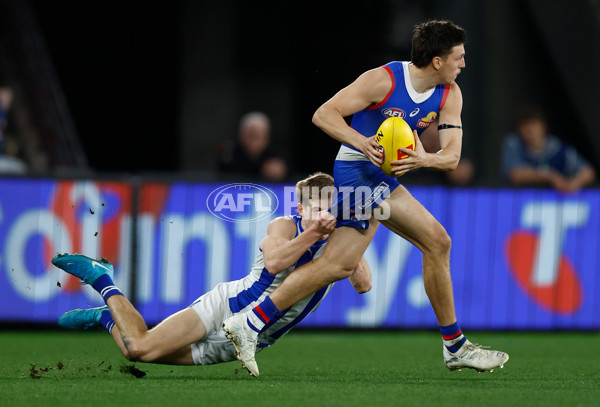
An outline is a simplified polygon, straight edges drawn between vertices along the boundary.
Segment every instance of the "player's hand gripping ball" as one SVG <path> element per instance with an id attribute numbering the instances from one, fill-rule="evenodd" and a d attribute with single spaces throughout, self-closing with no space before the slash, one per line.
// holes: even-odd
<path id="1" fill-rule="evenodd" d="M 400 160 L 409 157 L 398 148 L 406 148 L 414 151 L 415 147 L 415 141 L 413 133 L 409 125 L 402 119 L 398 117 L 390 117 L 381 124 L 377 132 L 375 140 L 380 144 L 380 151 L 383 155 L 383 162 L 380 169 L 389 176 L 394 176 L 391 171 L 392 170 L 391 161 Z"/>

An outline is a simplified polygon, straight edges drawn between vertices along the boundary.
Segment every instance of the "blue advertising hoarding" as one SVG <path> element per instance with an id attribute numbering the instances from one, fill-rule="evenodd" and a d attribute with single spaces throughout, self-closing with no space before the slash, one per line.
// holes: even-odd
<path id="1" fill-rule="evenodd" d="M 127 183 L 111 182 L 1 179 L 0 187 L 0 320 L 53 321 L 63 312 L 72 308 L 97 305 L 99 296 L 51 266 L 49 260 L 56 252 L 75 251 L 89 255 L 107 257 L 115 264 L 117 283 L 125 292 L 130 291 L 140 312 L 151 324 L 185 307 L 220 282 L 241 278 L 248 273 L 268 224 L 274 217 L 294 213 L 295 198 L 292 186 L 271 185 L 170 182 L 143 182 L 138 191 L 138 200 L 134 202 L 132 188 Z M 415 186 L 408 189 L 444 226 L 452 238 L 451 268 L 457 313 L 461 326 L 478 329 L 600 329 L 600 277 L 596 276 L 600 261 L 598 250 L 600 223 L 598 212 L 600 192 L 593 189 L 569 196 L 548 190 L 466 189 Z M 381 226 L 364 255 L 372 270 L 373 288 L 368 294 L 358 295 L 347 281 L 337 282 L 316 313 L 310 315 L 301 325 L 316 327 L 379 327 L 428 328 L 438 326 L 423 287 L 421 252 L 408 242 Z M 132 257 L 135 252 L 135 287 L 130 287 Z M 132 213 L 136 214 L 136 234 L 132 229 Z"/>
<path id="2" fill-rule="evenodd" d="M 132 188 L 126 184 L 114 182 L 68 181 L 1 178 L 0 183 L 0 321 L 53 322 L 66 310 L 74 308 L 83 308 L 100 304 L 101 300 L 91 287 L 79 284 L 79 280 L 59 270 L 50 263 L 50 259 L 58 253 L 77 252 L 99 257 L 104 256 L 113 259 L 117 269 L 115 279 L 126 291 L 130 283 L 130 253 Z"/>
<path id="3" fill-rule="evenodd" d="M 457 313 L 463 326 L 485 329 L 589 329 L 600 327 L 598 292 L 600 281 L 595 272 L 600 260 L 596 250 L 600 223 L 597 212 L 600 195 L 596 190 L 568 196 L 545 190 L 474 189 L 450 189 L 442 187 L 409 187 L 410 191 L 445 227 L 453 239 L 451 263 Z M 184 307 L 219 282 L 241 278 L 248 272 L 269 221 L 276 216 L 294 213 L 293 189 L 275 185 L 266 185 L 278 199 L 278 205 L 272 212 L 264 199 L 253 206 L 250 190 L 228 190 L 231 196 L 220 203 L 230 211 L 225 217 L 213 213 L 218 204 L 214 198 L 215 191 L 228 191 L 220 184 L 148 184 L 142 187 L 139 220 L 138 265 L 146 265 L 138 270 L 138 305 L 148 319 L 155 321 Z M 421 328 L 438 326 L 423 287 L 421 252 L 409 243 L 381 226 L 364 255 L 372 270 L 373 288 L 368 294 L 357 295 L 347 281 L 339 281 L 317 311 L 304 321 L 303 326 L 328 327 L 394 327 Z M 153 211 L 144 209 L 145 202 L 151 202 Z M 255 188 L 253 197 L 263 194 Z"/>

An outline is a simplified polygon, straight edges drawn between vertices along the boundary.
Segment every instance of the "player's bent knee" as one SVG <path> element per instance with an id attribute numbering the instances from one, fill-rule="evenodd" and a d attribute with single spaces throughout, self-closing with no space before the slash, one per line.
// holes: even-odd
<path id="1" fill-rule="evenodd" d="M 120 349 L 122 354 L 127 360 L 132 361 L 132 356 L 130 352 L 126 349 Z"/>
<path id="2" fill-rule="evenodd" d="M 443 227 L 440 224 L 439 227 L 434 229 L 425 245 L 425 249 L 431 254 L 437 256 L 449 256 L 452 244 L 452 241 L 449 235 Z"/>
<path id="3" fill-rule="evenodd" d="M 352 275 L 358 264 L 358 262 L 353 262 L 350 258 L 350 260 L 332 256 L 326 253 L 318 259 L 320 272 L 329 283 L 335 282 L 347 278 Z"/>
<path id="4" fill-rule="evenodd" d="M 137 346 L 133 343 L 128 343 L 126 344 L 127 350 L 127 354 L 124 356 L 130 361 L 140 361 L 144 354 L 143 350 Z"/>
<path id="5" fill-rule="evenodd" d="M 128 352 L 123 354 L 128 361 L 134 362 L 138 362 L 139 360 L 139 358 L 135 357 L 132 353 Z"/>
<path id="6" fill-rule="evenodd" d="M 358 286 L 355 286 L 355 288 L 358 294 L 364 294 L 370 291 L 372 287 L 371 283 L 369 282 L 365 282 Z"/>
<path id="7" fill-rule="evenodd" d="M 332 282 L 338 281 L 347 278 L 351 276 L 356 268 L 357 265 L 351 264 L 338 264 L 330 269 L 332 277 Z"/>
<path id="8" fill-rule="evenodd" d="M 440 252 L 444 254 L 449 254 L 451 249 L 452 241 L 448 233 L 444 230 L 444 232 L 439 235 L 436 241 L 436 245 L 439 249 Z"/>
<path id="9" fill-rule="evenodd" d="M 136 340 L 130 340 L 125 343 L 127 350 L 127 354 L 123 355 L 130 361 L 145 362 L 151 362 L 157 358 L 152 355 L 152 350 L 142 344 L 142 341 Z"/>

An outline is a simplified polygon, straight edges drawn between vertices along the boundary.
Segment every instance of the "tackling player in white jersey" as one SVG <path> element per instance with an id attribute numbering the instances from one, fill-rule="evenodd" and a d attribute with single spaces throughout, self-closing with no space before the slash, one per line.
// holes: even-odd
<path id="1" fill-rule="evenodd" d="M 221 283 L 198 299 L 189 307 L 170 316 L 149 331 L 143 318 L 112 281 L 113 267 L 105 260 L 96 260 L 78 254 L 57 256 L 51 260 L 53 264 L 91 285 L 103 296 L 107 306 L 97 308 L 72 310 L 59 317 L 60 326 L 72 329 L 86 329 L 93 326 L 104 326 L 112 336 L 123 355 L 129 360 L 143 362 L 182 365 L 205 365 L 226 362 L 235 360 L 238 352 L 221 327 L 226 318 L 257 307 L 296 268 L 320 256 L 330 233 L 335 229 L 336 220 L 327 210 L 331 204 L 333 185 L 333 177 L 323 173 L 317 173 L 295 184 L 298 201 L 298 215 L 280 217 L 271 221 L 251 271 L 246 277 L 236 281 Z M 269 346 L 296 325 L 318 306 L 331 287 L 329 285 L 293 305 L 279 315 L 277 321 L 265 321 L 266 326 L 259 335 L 256 352 Z M 363 258 L 349 279 L 359 294 L 371 289 L 371 276 L 369 268 Z M 252 361 L 243 362 L 243 366 L 253 375 L 258 376 L 259 372 L 256 363 Z"/>

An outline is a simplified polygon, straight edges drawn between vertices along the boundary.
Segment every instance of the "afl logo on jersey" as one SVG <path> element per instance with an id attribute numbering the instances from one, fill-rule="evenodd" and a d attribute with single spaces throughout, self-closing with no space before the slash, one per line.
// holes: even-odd
<path id="1" fill-rule="evenodd" d="M 402 109 L 396 108 L 387 108 L 383 110 L 382 109 L 382 114 L 387 117 L 396 117 L 403 118 L 407 115 L 405 113 Z"/>

